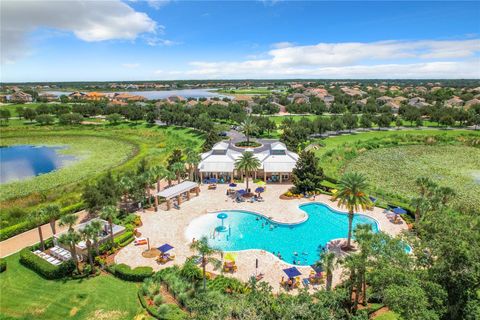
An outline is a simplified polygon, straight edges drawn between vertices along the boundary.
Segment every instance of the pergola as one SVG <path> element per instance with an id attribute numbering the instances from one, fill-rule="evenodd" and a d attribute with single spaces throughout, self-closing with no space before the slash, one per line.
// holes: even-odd
<path id="1" fill-rule="evenodd" d="M 190 193 L 193 189 L 198 197 L 199 193 L 199 185 L 195 182 L 189 181 L 185 181 L 181 183 L 161 191 L 156 194 L 156 196 L 160 197 L 165 199 L 167 204 L 167 210 L 171 210 L 171 199 L 176 197 L 179 205 L 181 204 L 183 194 L 186 194 L 187 199 L 190 200 Z"/>

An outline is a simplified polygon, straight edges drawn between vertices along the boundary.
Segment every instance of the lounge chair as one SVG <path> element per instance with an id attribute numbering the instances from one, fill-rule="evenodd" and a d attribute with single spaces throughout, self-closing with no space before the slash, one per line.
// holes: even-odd
<path id="1" fill-rule="evenodd" d="M 224 261 L 223 270 L 225 272 L 232 272 L 232 273 L 236 272 L 238 268 L 235 264 L 235 262 L 229 262 L 231 263 L 225 262 Z"/>
<path id="2" fill-rule="evenodd" d="M 136 238 L 134 241 L 134 245 L 136 246 L 140 245 L 144 245 L 147 244 L 147 239 L 145 238 Z"/>
<path id="3" fill-rule="evenodd" d="M 305 287 L 306 288 L 308 289 L 310 285 L 310 282 L 308 278 L 304 278 L 302 281 L 302 282 Z"/>

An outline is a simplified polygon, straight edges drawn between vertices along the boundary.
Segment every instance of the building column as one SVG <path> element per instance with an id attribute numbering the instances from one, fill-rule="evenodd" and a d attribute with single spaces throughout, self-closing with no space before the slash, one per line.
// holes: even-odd
<path id="1" fill-rule="evenodd" d="M 159 203 L 158 198 L 158 196 L 156 195 L 154 195 L 155 211 L 156 209 L 157 211 Z"/>
<path id="2" fill-rule="evenodd" d="M 172 200 L 168 199 L 167 198 L 166 204 L 167 202 L 167 210 L 170 210 L 171 208 L 171 202 L 170 201 Z"/>
<path id="3" fill-rule="evenodd" d="M 188 190 L 186 194 L 187 196 L 187 200 L 190 200 L 191 198 L 190 193 L 190 189 L 189 192 Z"/>
<path id="4" fill-rule="evenodd" d="M 182 200 L 181 198 L 181 194 L 177 196 L 177 201 L 178 205 L 180 205 Z"/>
<path id="5" fill-rule="evenodd" d="M 254 179 L 257 179 L 257 171 L 255 171 L 254 174 Z"/>
<path id="6" fill-rule="evenodd" d="M 264 171 L 264 181 L 266 184 L 267 180 L 266 171 Z"/>
<path id="7" fill-rule="evenodd" d="M 200 183 L 203 183 L 203 174 L 200 170 Z"/>
<path id="8" fill-rule="evenodd" d="M 279 175 L 280 183 L 282 183 L 282 176 L 283 176 L 281 172 L 279 172 Z"/>
<path id="9" fill-rule="evenodd" d="M 195 188 L 196 196 L 198 197 L 199 196 L 199 192 L 200 190 L 198 186 Z"/>

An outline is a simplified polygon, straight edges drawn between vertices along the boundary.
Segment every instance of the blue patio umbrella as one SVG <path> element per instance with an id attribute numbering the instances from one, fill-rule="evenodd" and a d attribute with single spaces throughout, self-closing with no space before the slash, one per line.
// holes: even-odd
<path id="1" fill-rule="evenodd" d="M 168 244 L 165 244 L 157 248 L 160 251 L 164 253 L 174 248 L 174 247 Z"/>
<path id="2" fill-rule="evenodd" d="M 377 198 L 370 196 L 369 197 L 370 201 L 373 203 L 375 203 L 377 200 Z"/>
<path id="3" fill-rule="evenodd" d="M 246 190 L 242 189 L 237 191 L 238 194 L 243 196 L 244 195 L 247 193 Z"/>
<path id="4" fill-rule="evenodd" d="M 256 193 L 262 193 L 266 190 L 265 189 L 261 187 L 257 187 L 255 190 Z"/>
<path id="5" fill-rule="evenodd" d="M 233 188 L 237 187 L 237 184 L 233 183 L 231 183 L 230 182 L 229 187 Z"/>
<path id="6" fill-rule="evenodd" d="M 213 184 L 217 183 L 217 179 L 215 178 L 211 178 L 207 180 L 207 184 Z"/>
<path id="7" fill-rule="evenodd" d="M 300 271 L 295 267 L 290 267 L 292 268 L 283 269 L 283 270 L 287 275 L 289 278 L 293 278 L 301 275 Z"/>
<path id="8" fill-rule="evenodd" d="M 393 209 L 393 212 L 398 215 L 399 214 L 405 214 L 408 212 L 404 209 L 399 207 L 397 207 Z"/>

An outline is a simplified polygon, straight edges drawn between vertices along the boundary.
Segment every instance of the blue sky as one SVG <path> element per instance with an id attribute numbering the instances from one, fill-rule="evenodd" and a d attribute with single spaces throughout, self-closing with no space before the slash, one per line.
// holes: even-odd
<path id="1" fill-rule="evenodd" d="M 108 81 L 190 79 L 276 78 L 480 78 L 480 2 L 448 2 L 338 1 L 334 2 L 268 1 L 77 1 L 22 1 L 2 0 L 2 64 L 1 81 L 56 81 L 97 80 Z"/>

